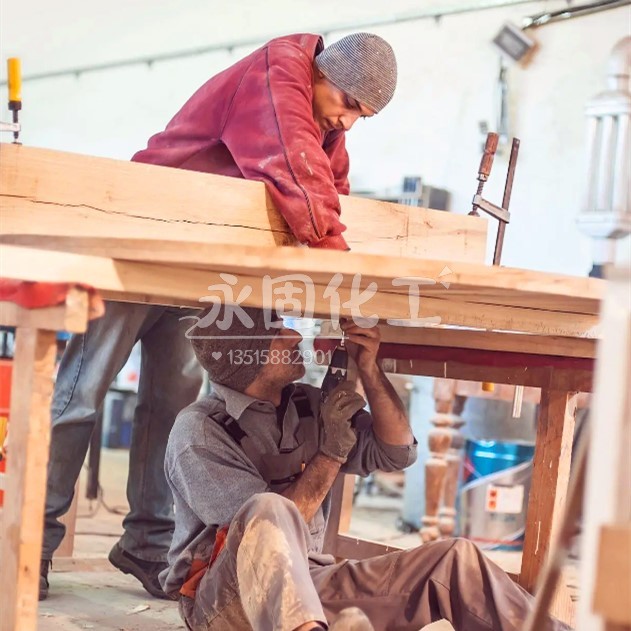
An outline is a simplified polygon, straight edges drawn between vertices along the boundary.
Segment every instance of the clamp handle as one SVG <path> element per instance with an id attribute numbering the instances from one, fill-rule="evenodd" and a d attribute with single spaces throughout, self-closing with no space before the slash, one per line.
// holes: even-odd
<path id="1" fill-rule="evenodd" d="M 495 154 L 497 150 L 499 137 L 497 133 L 489 132 L 486 141 L 478 173 L 478 180 L 482 181 L 486 181 L 490 174 Z"/>
<path id="2" fill-rule="evenodd" d="M 21 66 L 19 58 L 9 58 L 7 61 L 7 80 L 9 95 L 9 109 L 14 111 L 21 109 Z"/>

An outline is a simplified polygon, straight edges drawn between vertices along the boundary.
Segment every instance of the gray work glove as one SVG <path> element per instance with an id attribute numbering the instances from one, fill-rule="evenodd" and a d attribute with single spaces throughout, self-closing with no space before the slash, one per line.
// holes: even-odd
<path id="1" fill-rule="evenodd" d="M 320 408 L 320 416 L 322 420 L 324 429 L 324 439 L 320 449 L 323 454 L 343 464 L 347 459 L 348 454 L 356 443 L 356 435 L 351 426 L 351 420 L 354 414 L 364 407 L 366 403 L 364 399 L 354 391 L 354 386 L 352 382 L 346 381 L 339 384 L 328 396 Z"/>

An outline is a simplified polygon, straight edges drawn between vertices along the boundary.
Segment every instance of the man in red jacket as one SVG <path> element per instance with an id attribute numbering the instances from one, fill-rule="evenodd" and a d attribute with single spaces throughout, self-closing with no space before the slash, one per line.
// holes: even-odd
<path id="1" fill-rule="evenodd" d="M 211 79 L 194 94 L 162 132 L 149 139 L 148 147 L 132 157 L 135 161 L 264 181 L 274 202 L 299 241 L 310 246 L 346 250 L 338 196 L 349 192 L 345 134 L 360 117 L 369 117 L 380 111 L 391 100 L 396 84 L 396 62 L 391 47 L 375 34 L 355 33 L 324 49 L 321 36 L 306 34 L 277 38 Z M 52 402 L 52 429 L 40 582 L 40 600 L 48 594 L 48 571 L 53 554 L 63 539 L 66 527 L 58 520 L 69 508 L 97 415 L 109 386 L 126 361 L 135 343 L 142 341 L 142 365 L 131 441 L 128 488 L 130 511 L 123 521 L 124 533 L 110 553 L 110 561 L 123 572 L 133 574 L 154 597 L 166 597 L 156 577 L 164 569 L 173 531 L 173 501 L 163 470 L 167 439 L 177 413 L 197 397 L 202 375 L 184 331 L 190 325 L 179 320 L 186 312 L 168 307 L 107 302 L 105 316 L 91 322 L 85 334 L 72 337 L 61 362 Z"/>
<path id="2" fill-rule="evenodd" d="M 345 134 L 360 117 L 369 117 L 379 112 L 391 100 L 396 84 L 396 61 L 391 47 L 376 35 L 357 32 L 324 49 L 321 36 L 304 34 L 275 39 L 208 81 L 193 95 L 162 132 L 151 138 L 146 149 L 137 153 L 133 160 L 264 181 L 275 204 L 300 242 L 313 247 L 348 249 L 341 234 L 345 228 L 339 221 L 340 209 L 338 194 L 348 194 L 348 157 L 345 147 Z"/>

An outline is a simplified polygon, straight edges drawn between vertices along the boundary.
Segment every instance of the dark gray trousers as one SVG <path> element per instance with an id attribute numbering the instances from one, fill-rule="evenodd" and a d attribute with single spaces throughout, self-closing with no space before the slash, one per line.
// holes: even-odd
<path id="1" fill-rule="evenodd" d="M 507 574 L 485 557 L 475 545 L 464 539 L 451 539 L 360 561 L 327 562 L 319 563 L 308 558 L 309 531 L 294 503 L 277 494 L 268 493 L 253 496 L 238 512 L 230 527 L 225 547 L 198 586 L 195 599 L 181 597 L 180 612 L 192 631 L 212 630 L 217 631 L 290 631 L 308 621 L 330 622 L 343 608 L 357 606 L 366 613 L 377 631 L 416 631 L 435 620 L 448 619 L 457 631 L 520 631 L 531 605 L 532 597 L 509 578 Z M 551 618 L 543 631 L 562 631 L 570 628 Z"/>
<path id="2" fill-rule="evenodd" d="M 197 398 L 202 382 L 202 372 L 185 333 L 192 323 L 179 318 L 191 314 L 190 310 L 158 306 L 107 301 L 105 315 L 90 322 L 86 333 L 72 337 L 62 358 L 55 386 L 51 411 L 52 425 L 43 539 L 42 558 L 50 560 L 64 537 L 66 527 L 58 519 L 67 512 L 72 501 L 76 482 L 85 459 L 99 408 L 112 381 L 127 360 L 135 343 L 140 339 L 142 359 L 137 406 L 135 410 L 130 452 L 127 491 L 130 510 L 123 522 L 124 530 L 120 545 L 134 556 L 150 561 L 165 561 L 173 533 L 173 500 L 164 472 L 164 462 L 167 440 L 177 414 Z"/>

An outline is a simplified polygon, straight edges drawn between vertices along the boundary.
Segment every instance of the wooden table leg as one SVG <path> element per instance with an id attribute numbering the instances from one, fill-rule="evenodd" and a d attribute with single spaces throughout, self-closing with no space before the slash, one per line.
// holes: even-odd
<path id="1" fill-rule="evenodd" d="M 445 457 L 447 464 L 443 494 L 443 500 L 442 505 L 439 510 L 439 522 L 438 526 L 440 531 L 441 537 L 452 537 L 456 529 L 456 504 L 458 492 L 458 483 L 462 460 L 462 451 L 464 444 L 464 437 L 459 430 L 465 422 L 459 415 L 454 415 L 450 429 L 451 442 Z"/>
<path id="2" fill-rule="evenodd" d="M 0 602 L 0 623 L 3 630 L 35 631 L 37 625 L 39 572 L 43 527 L 44 499 L 50 438 L 50 408 L 53 386 L 53 375 L 56 347 L 56 337 L 53 331 L 29 328 L 17 328 L 13 368 L 8 455 L 7 488 L 2 516 L 2 536 L 0 566 L 1 577 Z"/>
<path id="3" fill-rule="evenodd" d="M 519 583 L 527 590 L 532 593 L 550 547 L 551 541 L 563 515 L 569 480 L 573 436 L 578 393 L 547 389 L 542 389 L 533 466 L 533 474 L 527 514 L 522 562 Z M 559 597 L 565 600 L 567 595 L 563 593 Z M 561 608 L 567 609 L 567 602 Z"/>
<path id="4" fill-rule="evenodd" d="M 458 451 L 463 443 L 459 430 L 464 421 L 460 417 L 466 398 L 455 395 L 456 381 L 447 379 L 435 379 L 434 396 L 436 404 L 436 415 L 430 421 L 436 427 L 429 433 L 429 446 L 430 456 L 425 465 L 425 508 L 420 535 L 423 542 L 433 541 L 443 536 L 451 536 L 455 528 L 455 505 L 457 490 L 457 476 L 460 465 Z"/>

